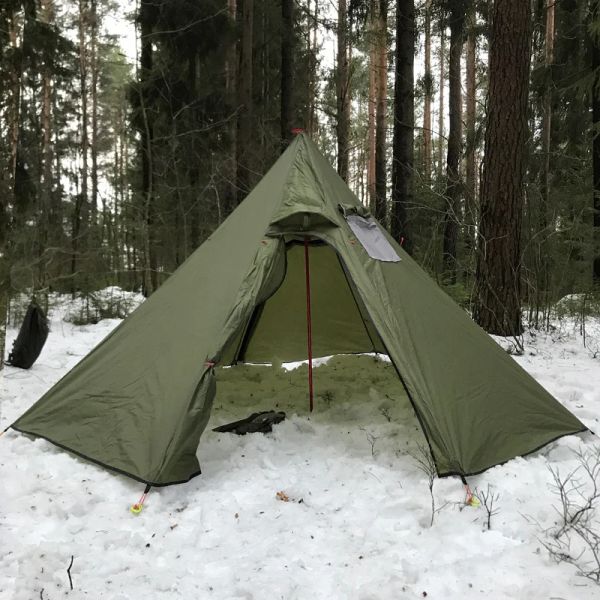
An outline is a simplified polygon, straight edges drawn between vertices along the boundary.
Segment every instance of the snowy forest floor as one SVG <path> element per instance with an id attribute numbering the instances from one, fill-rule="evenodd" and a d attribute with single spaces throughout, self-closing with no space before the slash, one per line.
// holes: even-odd
<path id="1" fill-rule="evenodd" d="M 544 545 L 560 517 L 550 467 L 565 475 L 578 467 L 577 450 L 597 451 L 600 441 L 590 434 L 562 438 L 537 452 L 471 478 L 470 487 L 499 494 L 489 531 L 484 508 L 464 505 L 464 490 L 459 478 L 436 479 L 433 490 L 438 511 L 431 527 L 431 503 L 426 476 L 418 464 L 419 448 L 425 442 L 414 413 L 390 364 L 370 356 L 334 358 L 315 369 L 316 411 L 308 414 L 305 364 L 295 369 L 245 366 L 218 370 L 218 391 L 213 414 L 198 451 L 203 474 L 186 484 L 151 490 L 142 514 L 134 516 L 128 510 L 144 490 L 142 485 L 77 458 L 40 439 L 32 440 L 9 429 L 0 441 L 0 599 L 21 600 L 72 598 L 127 600 L 135 598 L 183 599 L 347 599 L 370 600 L 482 598 L 501 599 L 600 599 L 600 586 L 579 574 L 576 566 L 552 560 Z M 594 431 L 600 417 L 600 346 L 600 321 L 588 321 L 586 349 L 575 321 L 564 318 L 551 333 L 526 334 L 525 354 L 515 359 Z M 62 301 L 51 313 L 51 333 L 42 354 L 30 372 L 7 367 L 0 388 L 0 429 L 9 425 L 118 324 L 118 319 L 105 319 L 94 325 L 75 325 L 63 319 L 74 307 Z M 236 435 L 211 431 L 212 427 L 246 416 L 252 411 L 272 409 L 284 410 L 288 417 L 269 434 Z M 67 572 L 72 557 L 72 592 Z M 9 330 L 9 346 L 18 330 Z M 593 523 L 600 532 L 600 514 Z"/>

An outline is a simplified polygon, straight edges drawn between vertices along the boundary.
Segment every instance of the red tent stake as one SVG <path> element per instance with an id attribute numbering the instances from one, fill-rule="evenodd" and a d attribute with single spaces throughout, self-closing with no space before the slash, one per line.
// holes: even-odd
<path id="1" fill-rule="evenodd" d="M 311 413 L 313 410 L 313 375 L 312 352 L 312 333 L 311 310 L 310 276 L 309 251 L 308 237 L 304 236 L 304 243 L 305 270 L 306 282 L 306 309 L 307 331 L 308 368 L 309 402 L 309 407 Z"/>

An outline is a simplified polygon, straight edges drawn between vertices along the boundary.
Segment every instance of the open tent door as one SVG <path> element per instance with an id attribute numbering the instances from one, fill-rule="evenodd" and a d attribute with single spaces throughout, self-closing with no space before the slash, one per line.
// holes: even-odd
<path id="1" fill-rule="evenodd" d="M 309 246 L 312 332 L 312 353 L 315 358 L 337 354 L 348 354 L 374 352 L 384 353 L 385 349 L 361 302 L 353 292 L 335 250 L 328 245 L 317 241 L 311 241 Z M 307 359 L 307 324 L 304 244 L 293 240 L 286 245 L 286 275 L 281 285 L 271 297 L 257 307 L 239 344 L 235 360 L 252 363 L 289 362 Z"/>

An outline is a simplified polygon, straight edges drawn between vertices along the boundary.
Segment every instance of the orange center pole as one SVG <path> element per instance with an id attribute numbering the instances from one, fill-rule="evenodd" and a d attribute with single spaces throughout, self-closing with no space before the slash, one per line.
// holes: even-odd
<path id="1" fill-rule="evenodd" d="M 311 309 L 310 276 L 309 249 L 308 238 L 306 235 L 304 239 L 305 275 L 306 279 L 306 308 L 307 330 L 308 371 L 309 397 L 309 409 L 311 413 L 313 410 L 313 373 L 312 350 L 312 332 Z"/>

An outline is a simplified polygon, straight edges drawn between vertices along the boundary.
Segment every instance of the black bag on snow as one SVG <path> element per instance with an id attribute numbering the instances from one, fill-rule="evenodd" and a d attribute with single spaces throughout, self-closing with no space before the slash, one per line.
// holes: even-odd
<path id="1" fill-rule="evenodd" d="M 284 412 L 266 411 L 255 413 L 244 419 L 220 426 L 213 429 L 213 431 L 222 432 L 231 432 L 240 435 L 244 435 L 248 433 L 257 433 L 255 432 L 267 433 L 272 431 L 272 426 L 284 420 L 286 416 Z"/>
<path id="2" fill-rule="evenodd" d="M 33 303 L 29 305 L 19 332 L 7 361 L 8 365 L 25 369 L 29 369 L 34 363 L 38 357 L 46 341 L 49 330 L 48 323 L 43 311 L 37 304 Z"/>

